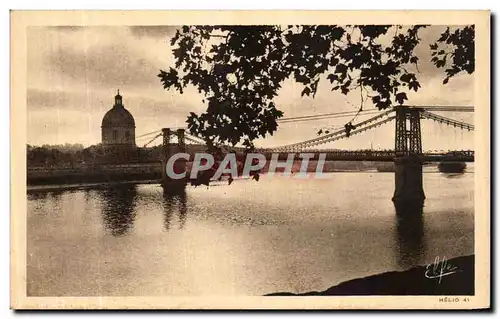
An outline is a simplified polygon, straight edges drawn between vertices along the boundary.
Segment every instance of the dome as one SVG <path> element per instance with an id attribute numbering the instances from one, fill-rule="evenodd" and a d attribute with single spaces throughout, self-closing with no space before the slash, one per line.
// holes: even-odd
<path id="1" fill-rule="evenodd" d="M 103 118 L 101 127 L 120 127 L 135 128 L 135 121 L 132 115 L 129 111 L 125 109 L 122 103 L 122 96 L 120 95 L 118 89 L 118 93 L 115 97 L 115 103 L 112 108 L 112 109 L 107 112 Z"/>
<path id="2" fill-rule="evenodd" d="M 102 123 L 102 127 L 126 127 L 135 128 L 135 121 L 131 113 L 122 106 L 117 106 L 115 105 L 112 109 L 107 112 L 103 118 Z"/>

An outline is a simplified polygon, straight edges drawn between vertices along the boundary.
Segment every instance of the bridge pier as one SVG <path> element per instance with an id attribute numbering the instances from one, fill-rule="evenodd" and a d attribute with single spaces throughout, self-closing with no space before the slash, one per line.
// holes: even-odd
<path id="1" fill-rule="evenodd" d="M 395 156 L 394 160 L 395 166 L 395 188 L 394 195 L 392 199 L 395 204 L 398 211 L 407 211 L 407 209 L 400 209 L 405 207 L 418 206 L 423 205 L 425 198 L 423 187 L 422 156 L 422 146 L 420 122 L 420 109 L 403 107 L 396 107 L 396 114 Z"/>
<path id="2" fill-rule="evenodd" d="M 406 157 L 401 157 L 395 158 L 395 188 L 394 195 L 392 199 L 396 206 L 417 205 L 423 204 L 425 197 L 423 186 L 423 182 L 422 161 L 417 157 L 408 156 Z"/>
<path id="3" fill-rule="evenodd" d="M 165 193 L 176 193 L 185 189 L 187 183 L 187 179 L 172 179 L 168 176 L 166 168 L 167 161 L 173 154 L 181 152 L 182 153 L 186 152 L 185 139 L 184 140 L 185 133 L 185 129 L 178 129 L 174 134 L 170 128 L 162 128 L 163 138 L 163 143 L 162 178 L 161 183 Z M 174 172 L 179 173 L 185 171 L 186 167 L 186 160 L 182 159 L 178 159 L 174 164 Z M 177 135 L 178 141 L 176 149 L 172 143 L 171 145 L 171 138 L 173 134 Z"/>

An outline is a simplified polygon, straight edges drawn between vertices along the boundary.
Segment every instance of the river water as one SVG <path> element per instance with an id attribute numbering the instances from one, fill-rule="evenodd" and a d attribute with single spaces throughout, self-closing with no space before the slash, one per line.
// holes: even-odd
<path id="1" fill-rule="evenodd" d="M 394 188 L 394 176 L 390 173 L 364 172 L 326 173 L 324 179 L 300 179 L 274 176 L 272 180 L 263 175 L 259 182 L 239 179 L 230 185 L 220 184 L 209 187 L 187 187 L 186 192 L 173 196 L 164 195 L 159 185 L 139 185 L 105 189 L 32 192 L 28 193 L 27 291 L 29 296 L 129 296 L 162 295 L 260 295 L 281 291 L 297 293 L 325 289 L 346 280 L 387 271 L 408 269 L 416 265 L 430 263 L 438 256 L 450 258 L 474 253 L 473 172 L 453 176 L 430 172 L 424 174 L 424 188 L 427 197 L 422 217 L 407 221 L 397 217 L 391 199 Z"/>

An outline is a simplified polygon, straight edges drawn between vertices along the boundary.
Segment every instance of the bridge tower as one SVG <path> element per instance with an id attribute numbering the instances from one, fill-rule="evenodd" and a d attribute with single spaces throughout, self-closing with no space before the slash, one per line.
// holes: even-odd
<path id="1" fill-rule="evenodd" d="M 173 154 L 178 153 L 186 153 L 185 134 L 185 129 L 178 129 L 174 134 L 170 128 L 162 128 L 163 138 L 163 142 L 162 146 L 163 150 L 162 169 L 162 185 L 165 191 L 172 191 L 182 189 L 186 186 L 186 180 L 176 180 L 169 178 L 169 177 L 166 171 L 166 165 L 168 160 Z M 174 172 L 179 173 L 185 169 L 186 165 L 186 161 L 182 159 L 177 159 L 174 166 Z M 171 143 L 171 139 L 172 135 L 177 135 L 178 143 L 175 145 Z"/>
<path id="2" fill-rule="evenodd" d="M 392 199 L 396 206 L 406 205 L 408 202 L 412 205 L 419 203 L 423 204 L 425 197 L 423 186 L 422 161 L 422 144 L 420 122 L 420 115 L 421 109 L 404 107 L 396 107 L 395 159 L 394 157 L 395 169 L 395 191 Z"/>

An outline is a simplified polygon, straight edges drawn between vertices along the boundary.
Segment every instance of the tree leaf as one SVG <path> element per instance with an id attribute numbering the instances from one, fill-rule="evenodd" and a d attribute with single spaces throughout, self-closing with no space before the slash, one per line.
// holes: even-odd
<path id="1" fill-rule="evenodd" d="M 302 92 L 301 95 L 302 96 L 306 95 L 309 96 L 311 92 L 311 89 L 309 87 L 305 87 Z"/>
<path id="2" fill-rule="evenodd" d="M 395 99 L 401 106 L 404 102 L 404 101 L 408 99 L 406 94 L 405 92 L 401 92 L 397 94 L 396 95 Z"/>

